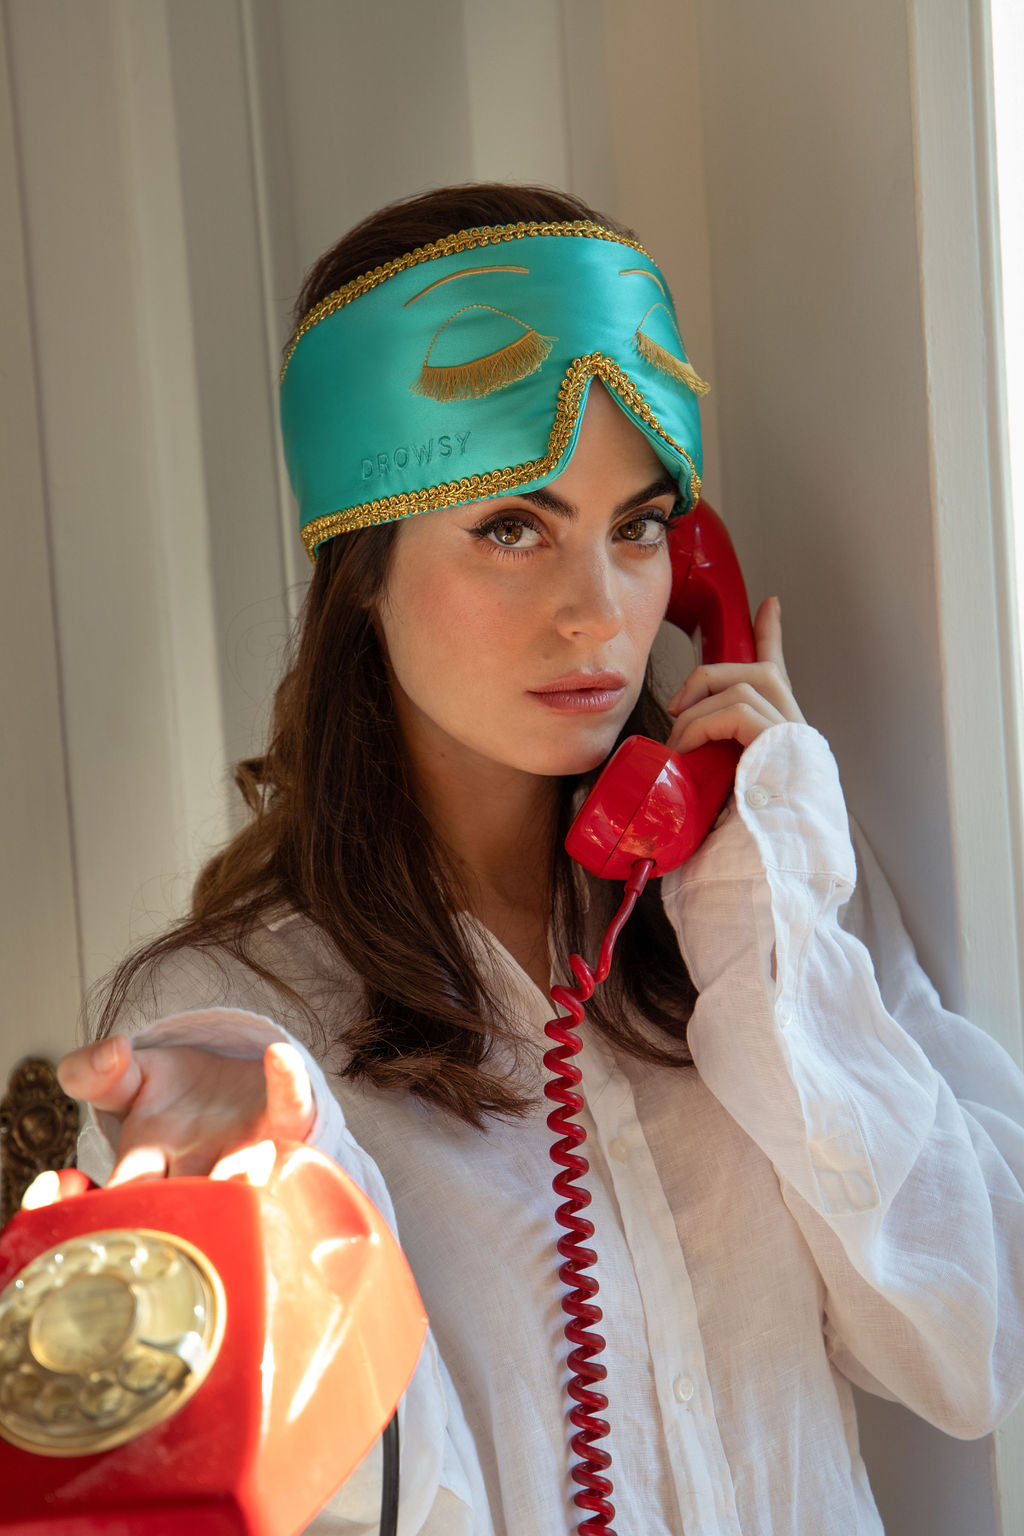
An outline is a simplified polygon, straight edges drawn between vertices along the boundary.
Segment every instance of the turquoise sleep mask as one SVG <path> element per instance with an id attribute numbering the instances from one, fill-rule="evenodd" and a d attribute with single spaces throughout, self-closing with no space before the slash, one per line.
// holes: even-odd
<path id="1" fill-rule="evenodd" d="M 318 545 L 336 534 L 451 505 L 539 488 L 559 476 L 572 456 L 590 380 L 599 377 L 678 482 L 685 507 L 693 506 L 700 492 L 701 444 L 697 396 L 707 390 L 686 359 L 666 281 L 640 244 L 590 222 L 509 225 L 468 230 L 413 251 L 353 280 L 318 304 L 301 322 L 281 373 L 281 419 L 287 465 L 299 508 L 303 541 L 312 558 Z"/>

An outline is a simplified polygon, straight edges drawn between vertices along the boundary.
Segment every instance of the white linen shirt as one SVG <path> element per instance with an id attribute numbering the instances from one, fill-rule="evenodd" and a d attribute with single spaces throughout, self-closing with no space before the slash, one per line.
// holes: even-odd
<path id="1" fill-rule="evenodd" d="M 581 1062 L 604 1338 L 616 1528 L 621 1536 L 871 1536 L 882 1531 L 858 1449 L 850 1382 L 896 1399 L 954 1436 L 985 1434 L 1024 1392 L 1024 1078 L 992 1039 L 944 1010 L 916 963 L 889 889 L 866 848 L 857 871 L 837 774 L 827 744 L 807 725 L 779 724 L 743 752 L 733 805 L 693 860 L 661 882 L 665 905 L 699 994 L 688 1034 L 696 1069 L 668 1070 L 625 1056 L 585 1029 Z M 403 1406 L 401 1536 L 552 1536 L 577 1528 L 566 1426 L 566 1360 L 545 1100 L 523 1120 L 476 1130 L 410 1097 L 384 1093 L 340 1079 L 298 1010 L 237 962 L 189 950 L 163 963 L 151 997 L 121 1027 L 147 1026 L 142 1044 L 197 1043 L 226 1054 L 257 1056 L 271 1039 L 294 1038 L 303 1050 L 317 1097 L 312 1141 L 350 1173 L 396 1226 L 431 1319 L 429 1340 Z M 266 926 L 260 958 L 306 996 L 339 1034 L 359 1003 L 355 982 L 311 924 L 294 914 Z M 538 1062 L 552 1005 L 490 934 L 471 922 L 479 962 L 512 997 Z M 309 1528 L 320 1536 L 358 1536 L 377 1530 L 379 1447 Z M 539 1090 L 541 1069 L 526 1064 L 527 1086 Z"/>

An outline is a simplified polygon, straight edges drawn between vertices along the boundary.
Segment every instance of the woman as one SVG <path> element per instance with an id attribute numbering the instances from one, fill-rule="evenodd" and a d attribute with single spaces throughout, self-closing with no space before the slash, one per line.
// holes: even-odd
<path id="1" fill-rule="evenodd" d="M 660 710 L 649 687 L 648 655 L 670 591 L 665 529 L 699 494 L 698 391 L 661 274 L 631 235 L 562 193 L 484 185 L 436 192 L 375 214 L 320 260 L 301 293 L 281 390 L 286 449 L 315 570 L 293 667 L 280 688 L 269 753 L 239 771 L 254 819 L 200 877 L 192 918 L 121 969 L 108 999 L 100 1041 L 65 1058 L 62 1083 L 93 1106 L 117 1157 L 114 1179 L 207 1171 L 224 1152 L 262 1135 L 306 1137 L 339 1161 L 395 1222 L 431 1317 L 431 1335 L 407 1399 L 403 1432 L 403 1532 L 559 1532 L 575 1525 L 564 1406 L 565 1356 L 540 1059 L 552 972 L 564 979 L 571 946 L 592 953 L 620 892 L 573 867 L 561 847 L 573 805 L 621 736 L 660 736 L 683 753 L 720 737 L 742 744 L 733 805 L 690 863 L 644 891 L 605 985 L 589 1006 L 582 1054 L 617 1525 L 622 1532 L 840 1536 L 881 1531 L 857 1448 L 850 1382 L 898 1399 L 954 1435 L 984 1434 L 1021 1393 L 1024 1082 L 993 1041 L 945 1012 L 914 961 L 889 892 L 866 848 L 855 860 L 833 760 L 789 692 L 774 599 L 756 613 L 756 662 L 700 667 Z M 373 1472 L 363 1469 L 313 1527 L 349 1532 L 374 1519 Z"/>

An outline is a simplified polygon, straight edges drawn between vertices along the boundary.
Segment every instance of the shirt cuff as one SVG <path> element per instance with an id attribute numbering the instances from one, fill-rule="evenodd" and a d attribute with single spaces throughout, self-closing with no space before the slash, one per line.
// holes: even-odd
<path id="1" fill-rule="evenodd" d="M 767 870 L 806 875 L 828 875 L 852 893 L 856 880 L 856 862 L 850 839 L 848 817 L 835 762 L 826 739 L 806 723 L 785 722 L 769 727 L 744 750 L 737 768 L 734 797 L 712 832 L 688 863 L 663 877 L 662 890 L 667 902 L 682 888 L 707 881 L 751 878 Z"/>

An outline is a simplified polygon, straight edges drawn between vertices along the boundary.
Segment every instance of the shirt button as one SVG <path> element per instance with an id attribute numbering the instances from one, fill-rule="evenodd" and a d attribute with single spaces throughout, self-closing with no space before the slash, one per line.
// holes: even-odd
<path id="1" fill-rule="evenodd" d="M 686 1403 L 690 1401 L 694 1393 L 694 1384 L 691 1378 L 680 1374 L 673 1383 L 673 1395 L 678 1403 Z"/>
<path id="2" fill-rule="evenodd" d="M 745 798 L 748 805 L 754 808 L 760 808 L 766 805 L 772 796 L 764 786 L 756 784 L 746 790 Z"/>
<path id="3" fill-rule="evenodd" d="M 615 1137 L 609 1144 L 609 1152 L 612 1158 L 619 1162 L 626 1162 L 629 1157 L 629 1150 L 624 1140 L 619 1137 Z"/>
<path id="4" fill-rule="evenodd" d="M 782 1007 L 777 1010 L 777 1022 L 780 1029 L 785 1029 L 792 1021 L 792 1015 L 788 1008 Z"/>

